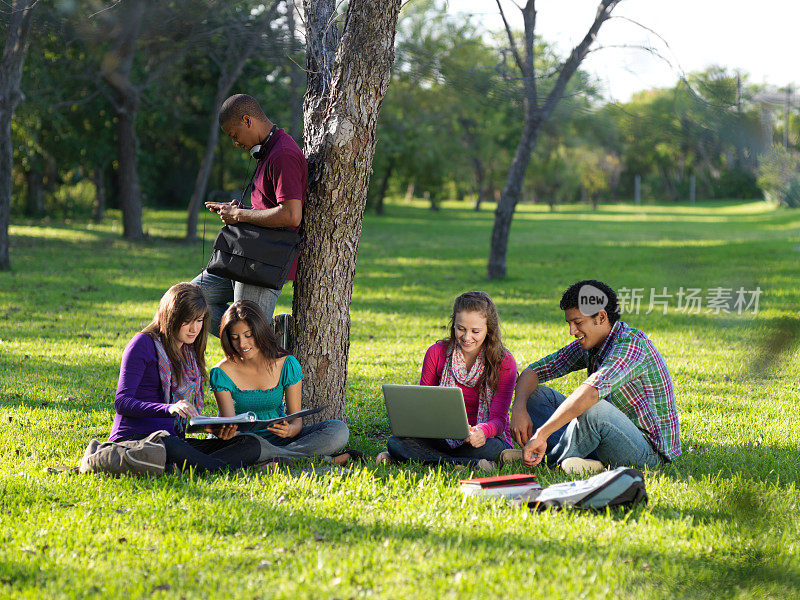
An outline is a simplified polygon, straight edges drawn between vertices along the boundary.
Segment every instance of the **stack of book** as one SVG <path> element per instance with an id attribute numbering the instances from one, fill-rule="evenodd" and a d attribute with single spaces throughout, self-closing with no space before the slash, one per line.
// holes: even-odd
<path id="1" fill-rule="evenodd" d="M 499 476 L 468 479 L 460 481 L 462 492 L 468 496 L 478 496 L 501 497 L 511 500 L 524 501 L 532 501 L 542 489 L 535 476 L 531 474 L 512 474 Z"/>

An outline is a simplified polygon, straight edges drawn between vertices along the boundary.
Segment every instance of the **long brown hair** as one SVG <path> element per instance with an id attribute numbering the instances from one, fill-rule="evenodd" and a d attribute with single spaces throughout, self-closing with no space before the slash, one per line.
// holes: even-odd
<path id="1" fill-rule="evenodd" d="M 502 342 L 497 310 L 491 298 L 485 291 L 471 291 L 462 294 L 455 299 L 450 320 L 450 337 L 439 341 L 448 343 L 448 351 L 457 347 L 457 339 L 455 331 L 455 321 L 458 314 L 462 312 L 478 312 L 486 319 L 487 333 L 482 345 L 484 353 L 485 365 L 484 371 L 477 383 L 477 389 L 481 390 L 486 383 L 494 394 L 498 385 L 501 365 L 507 351 Z"/>
<path id="2" fill-rule="evenodd" d="M 147 335 L 162 342 L 170 362 L 173 374 L 177 381 L 181 381 L 184 367 L 182 357 L 181 349 L 177 343 L 177 336 L 181 327 L 188 322 L 203 317 L 203 328 L 192 343 L 203 384 L 206 380 L 205 353 L 209 328 L 209 311 L 206 299 L 200 287 L 194 284 L 186 282 L 182 282 L 172 286 L 161 298 L 158 309 L 150 324 L 141 331 Z"/>
<path id="3" fill-rule="evenodd" d="M 249 327 L 253 337 L 254 343 L 266 360 L 275 360 L 289 354 L 286 350 L 279 346 L 277 337 L 265 313 L 255 302 L 248 300 L 239 300 L 230 305 L 221 318 L 220 340 L 225 357 L 235 362 L 244 359 L 234 346 L 231 337 L 231 329 L 236 323 L 245 322 Z"/>

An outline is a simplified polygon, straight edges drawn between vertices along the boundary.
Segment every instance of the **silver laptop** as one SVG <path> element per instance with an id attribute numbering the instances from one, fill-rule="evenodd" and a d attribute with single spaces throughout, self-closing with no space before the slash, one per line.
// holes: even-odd
<path id="1" fill-rule="evenodd" d="M 392 432 L 394 436 L 403 437 L 464 439 L 469 436 L 469 427 L 461 389 L 456 387 L 382 384 L 382 389 Z"/>

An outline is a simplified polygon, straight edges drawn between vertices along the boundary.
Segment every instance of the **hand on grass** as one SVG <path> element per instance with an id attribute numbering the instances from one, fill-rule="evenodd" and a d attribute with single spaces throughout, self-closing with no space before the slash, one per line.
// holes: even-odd
<path id="1" fill-rule="evenodd" d="M 194 417 L 199 415 L 197 408 L 190 402 L 183 400 L 168 406 L 168 410 L 169 414 L 186 418 Z"/>
<path id="2" fill-rule="evenodd" d="M 486 442 L 486 435 L 480 427 L 474 426 L 470 426 L 470 434 L 465 440 L 465 442 L 476 448 L 484 446 Z"/>
<path id="3" fill-rule="evenodd" d="M 539 464 L 542 460 L 547 449 L 547 441 L 546 437 L 538 437 L 538 435 L 534 435 L 525 445 L 523 449 L 523 461 L 526 466 L 533 467 Z"/>
<path id="4" fill-rule="evenodd" d="M 302 428 L 302 423 L 300 419 L 296 419 L 291 422 L 284 421 L 268 427 L 267 430 L 272 433 L 282 438 L 294 437 L 299 434 Z"/>

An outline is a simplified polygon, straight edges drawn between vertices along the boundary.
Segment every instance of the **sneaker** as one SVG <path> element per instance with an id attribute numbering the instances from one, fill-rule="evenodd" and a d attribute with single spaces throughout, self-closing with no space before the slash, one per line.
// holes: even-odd
<path id="1" fill-rule="evenodd" d="M 604 471 L 605 467 L 600 461 L 576 457 L 570 457 L 561 462 L 561 467 L 564 472 L 568 474 L 591 475 Z"/>
<path id="2" fill-rule="evenodd" d="M 388 451 L 383 451 L 378 454 L 375 458 L 375 463 L 379 465 L 391 465 L 394 461 Z"/>
<path id="3" fill-rule="evenodd" d="M 496 463 L 485 459 L 480 459 L 477 464 L 477 468 L 487 473 L 492 473 L 496 467 Z"/>
<path id="4" fill-rule="evenodd" d="M 502 451 L 499 459 L 499 463 L 501 467 L 512 462 L 518 462 L 523 460 L 523 453 L 522 449 L 510 448 Z"/>

